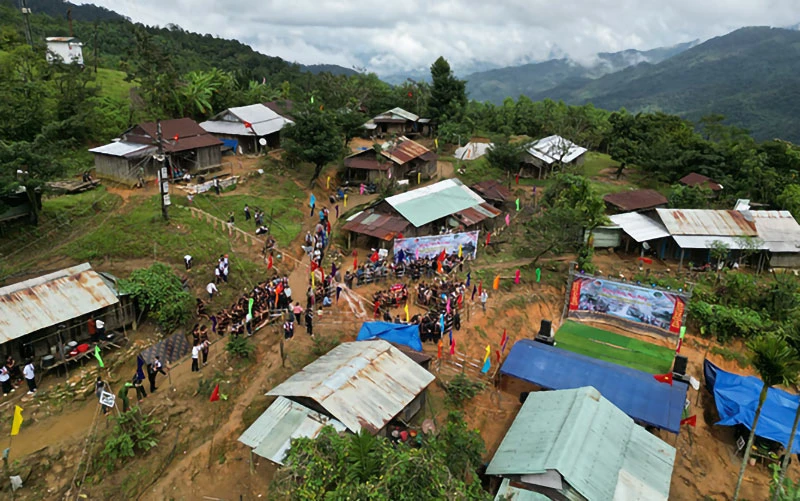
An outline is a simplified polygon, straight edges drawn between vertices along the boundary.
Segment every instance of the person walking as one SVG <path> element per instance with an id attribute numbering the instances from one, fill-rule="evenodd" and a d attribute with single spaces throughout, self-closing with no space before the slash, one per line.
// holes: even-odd
<path id="1" fill-rule="evenodd" d="M 156 383 L 156 377 L 159 372 L 163 375 L 166 375 L 163 366 L 158 357 L 154 357 L 153 362 L 148 365 L 148 377 L 150 385 L 150 392 L 153 393 L 157 390 Z"/>
<path id="2" fill-rule="evenodd" d="M 106 390 L 106 384 L 99 375 L 95 386 L 95 394 L 101 407 L 102 412 L 105 416 L 108 412 L 109 408 L 102 404 L 102 395 Z"/>
<path id="3" fill-rule="evenodd" d="M 220 186 L 218 178 L 215 178 L 214 181 L 213 185 L 216 195 L 220 196 Z"/>
<path id="4" fill-rule="evenodd" d="M 294 327 L 293 322 L 292 322 L 287 319 L 285 323 L 284 321 L 283 327 L 284 331 L 284 336 L 285 340 L 289 340 L 293 337 L 294 333 Z"/>
<path id="5" fill-rule="evenodd" d="M 206 285 L 206 289 L 209 295 L 209 300 L 213 300 L 213 295 L 218 292 L 218 290 L 216 286 L 213 282 L 209 282 L 207 286 Z"/>
<path id="6" fill-rule="evenodd" d="M 199 343 L 192 347 L 191 355 L 192 361 L 191 372 L 199 372 L 199 355 L 201 351 L 201 347 Z"/>
<path id="7" fill-rule="evenodd" d="M 37 388 L 35 381 L 35 366 L 32 360 L 30 358 L 27 363 L 23 369 L 23 374 L 27 384 L 29 390 L 27 394 L 29 395 L 36 394 Z"/>
<path id="8" fill-rule="evenodd" d="M 9 370 L 7 366 L 3 365 L 0 369 L 0 385 L 2 388 L 3 393 L 3 397 L 4 397 L 15 391 L 11 383 L 11 378 Z"/>
<path id="9" fill-rule="evenodd" d="M 210 343 L 206 336 L 206 338 L 205 339 L 201 341 L 202 366 L 206 366 L 209 353 Z"/>
<path id="10" fill-rule="evenodd" d="M 480 298 L 482 309 L 485 314 L 486 311 L 486 305 L 488 298 L 488 294 L 486 290 L 484 289 L 481 293 Z"/>
<path id="11" fill-rule="evenodd" d="M 305 319 L 306 329 L 309 336 L 313 338 L 314 337 L 313 330 L 313 308 L 308 308 L 305 313 Z"/>
<path id="12" fill-rule="evenodd" d="M 143 385 L 143 379 L 140 379 L 139 374 L 134 374 L 132 378 L 132 383 L 136 391 L 137 401 L 140 402 L 147 397 L 147 395 Z"/>
<path id="13" fill-rule="evenodd" d="M 250 208 L 249 208 L 248 204 L 245 204 L 244 209 L 244 211 L 245 221 L 249 221 L 251 218 Z"/>
<path id="14" fill-rule="evenodd" d="M 145 188 L 145 179 L 144 177 L 145 171 L 143 166 L 140 166 L 138 170 L 138 176 L 137 174 L 139 188 Z"/>
<path id="15" fill-rule="evenodd" d="M 184 256 L 185 269 L 188 270 L 186 271 L 191 270 L 193 262 L 192 256 L 188 254 Z"/>
<path id="16" fill-rule="evenodd" d="M 300 304 L 299 302 L 295 302 L 295 304 L 292 310 L 298 324 L 302 325 L 302 321 L 303 309 Z"/>

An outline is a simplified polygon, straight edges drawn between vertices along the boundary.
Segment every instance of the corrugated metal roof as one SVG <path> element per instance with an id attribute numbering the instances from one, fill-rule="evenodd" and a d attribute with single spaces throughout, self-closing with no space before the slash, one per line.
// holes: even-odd
<path id="1" fill-rule="evenodd" d="M 680 183 L 689 186 L 699 186 L 710 189 L 713 191 L 719 191 L 723 189 L 723 186 L 710 178 L 698 173 L 690 173 L 679 180 Z"/>
<path id="2" fill-rule="evenodd" d="M 577 389 L 531 393 L 523 405 L 487 468 L 487 474 L 509 476 L 540 474 L 553 470 L 557 471 L 569 485 L 589 500 L 668 500 L 676 449 L 649 433 L 603 397 L 592 386 Z"/>
<path id="3" fill-rule="evenodd" d="M 385 340 L 343 343 L 307 366 L 273 389 L 266 395 L 310 398 L 319 404 L 351 431 L 357 433 L 363 428 L 371 433 L 376 433 L 418 396 L 436 378 Z"/>
<path id="4" fill-rule="evenodd" d="M 331 426 L 338 431 L 346 431 L 346 426 L 337 420 L 321 414 L 300 404 L 283 397 L 278 397 L 273 403 L 238 439 L 242 443 L 253 449 L 254 453 L 281 465 L 291 445 L 291 440 L 299 437 L 315 438 L 325 426 Z"/>
<path id="5" fill-rule="evenodd" d="M 470 186 L 470 188 L 484 198 L 491 201 L 505 202 L 511 199 L 511 191 L 496 180 L 486 180 Z"/>
<path id="6" fill-rule="evenodd" d="M 459 179 L 448 179 L 431 185 L 387 198 L 385 201 L 416 227 L 420 227 L 431 222 L 467 209 L 476 207 L 486 202 L 481 197 L 467 187 Z"/>
<path id="7" fill-rule="evenodd" d="M 709 249 L 713 247 L 714 242 L 719 242 L 725 245 L 728 249 L 735 250 L 749 248 L 746 244 L 746 240 L 742 237 L 718 236 L 673 235 L 673 238 L 679 247 L 686 249 Z M 758 249 L 767 249 L 767 245 L 762 241 L 756 241 Z"/>
<path id="8" fill-rule="evenodd" d="M 360 213 L 353 217 L 349 218 L 343 227 L 344 230 L 367 235 L 383 240 L 391 240 L 400 234 L 406 231 L 409 225 L 408 221 L 399 216 L 383 214 L 368 210 Z"/>
<path id="9" fill-rule="evenodd" d="M 754 219 L 759 238 L 764 242 L 765 246 L 770 252 L 777 253 L 795 253 L 800 252 L 800 226 L 789 211 L 782 211 L 760 210 L 750 212 Z"/>
<path id="10" fill-rule="evenodd" d="M 632 190 L 609 194 L 604 196 L 604 201 L 621 209 L 627 211 L 634 211 L 654 208 L 660 206 L 665 205 L 669 202 L 666 197 L 657 191 L 649 189 L 641 189 L 639 190 Z"/>
<path id="11" fill-rule="evenodd" d="M 156 153 L 156 147 L 135 143 L 123 141 L 117 141 L 105 145 L 90 149 L 89 152 L 93 153 L 128 158 L 141 157 Z"/>
<path id="12" fill-rule="evenodd" d="M 494 499 L 496 501 L 549 501 L 550 498 L 542 494 L 524 489 L 510 486 L 510 480 L 506 478 L 502 482 L 499 490 Z"/>
<path id="13" fill-rule="evenodd" d="M 199 124 L 203 129 L 210 133 L 215 134 L 246 136 L 265 136 L 279 131 L 286 126 L 294 122 L 280 115 L 264 104 L 259 103 L 246 106 L 230 108 L 218 114 L 210 120 Z M 252 127 L 246 127 L 243 122 L 248 122 Z"/>
<path id="14" fill-rule="evenodd" d="M 454 154 L 455 158 L 462 160 L 473 160 L 481 157 L 485 155 L 489 148 L 493 146 L 493 143 L 482 143 L 469 142 L 465 146 L 457 148 Z"/>
<path id="15" fill-rule="evenodd" d="M 383 144 L 381 154 L 399 165 L 402 165 L 410 161 L 432 153 L 432 152 L 420 144 L 405 137 L 401 137 L 394 141 L 388 141 Z M 428 159 L 435 159 L 435 154 L 434 157 Z"/>
<path id="16" fill-rule="evenodd" d="M 193 120 L 189 118 L 182 118 L 161 121 L 163 147 L 166 152 L 177 152 L 212 146 L 222 146 L 221 142 L 202 128 Z M 125 141 L 150 145 L 154 145 L 157 138 L 157 122 L 145 122 L 129 130 L 124 136 Z M 178 140 L 173 139 L 177 136 Z"/>
<path id="17" fill-rule="evenodd" d="M 391 164 L 385 162 L 381 163 L 376 159 L 376 155 L 374 151 L 368 149 L 364 151 L 360 151 L 344 158 L 344 165 L 349 168 L 369 170 L 376 170 L 385 171 L 389 170 Z"/>
<path id="18" fill-rule="evenodd" d="M 586 148 L 581 147 L 562 137 L 557 135 L 553 135 L 538 140 L 532 143 L 527 150 L 529 154 L 548 164 L 551 164 L 560 160 L 563 163 L 569 163 L 576 159 L 588 151 Z"/>
<path id="19" fill-rule="evenodd" d="M 415 122 L 419 120 L 419 116 L 418 116 L 399 107 L 396 107 L 381 114 L 373 118 L 373 120 L 388 119 L 393 120 L 400 119 Z"/>
<path id="20" fill-rule="evenodd" d="M 609 219 L 616 225 L 622 228 L 623 231 L 638 242 L 642 242 L 670 236 L 670 234 L 662 224 L 648 217 L 636 212 L 631 212 L 609 216 Z"/>
<path id="21" fill-rule="evenodd" d="M 720 236 L 757 236 L 757 231 L 750 211 L 719 210 L 691 209 L 656 209 L 658 215 L 671 235 Z"/>
<path id="22" fill-rule="evenodd" d="M 41 329 L 49 327 L 118 303 L 118 299 L 99 274 L 92 270 L 89 262 L 80 265 L 0 288 L 0 343 L 4 343 Z"/>
<path id="23" fill-rule="evenodd" d="M 454 214 L 452 216 L 467 227 L 475 225 L 485 220 L 494 218 L 501 214 L 501 211 L 487 203 L 485 203 L 466 209 Z"/>

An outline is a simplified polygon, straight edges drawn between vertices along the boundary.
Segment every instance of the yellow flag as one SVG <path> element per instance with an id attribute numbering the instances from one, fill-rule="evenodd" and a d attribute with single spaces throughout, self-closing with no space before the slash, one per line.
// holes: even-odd
<path id="1" fill-rule="evenodd" d="M 346 193 L 344 196 L 344 206 L 346 209 L 347 205 L 347 200 L 348 196 Z"/>
<path id="2" fill-rule="evenodd" d="M 326 189 L 329 189 L 330 187 L 330 176 L 328 176 L 326 182 Z"/>
<path id="3" fill-rule="evenodd" d="M 421 174 L 422 173 L 418 172 L 418 185 L 421 184 Z"/>
<path id="4" fill-rule="evenodd" d="M 23 421 L 22 411 L 24 410 L 19 406 L 17 404 L 15 407 L 14 414 L 11 431 L 11 436 L 18 435 L 20 429 Z"/>
<path id="5" fill-rule="evenodd" d="M 439 144 L 438 146 L 438 138 L 436 138 L 434 139 L 435 147 L 438 151 Z"/>
<path id="6" fill-rule="evenodd" d="M 463 249 L 461 244 L 459 244 L 458 253 L 458 257 L 461 258 L 462 256 Z"/>
<path id="7" fill-rule="evenodd" d="M 486 349 L 484 360 L 483 359 L 484 363 L 489 359 L 491 352 L 491 348 L 489 344 L 487 344 Z"/>
<path id="8" fill-rule="evenodd" d="M 311 284 L 312 290 L 315 286 L 315 274 L 313 270 L 311 272 Z"/>
<path id="9" fill-rule="evenodd" d="M 409 315 L 408 302 L 405 303 L 404 309 L 406 320 L 406 322 L 409 322 Z"/>

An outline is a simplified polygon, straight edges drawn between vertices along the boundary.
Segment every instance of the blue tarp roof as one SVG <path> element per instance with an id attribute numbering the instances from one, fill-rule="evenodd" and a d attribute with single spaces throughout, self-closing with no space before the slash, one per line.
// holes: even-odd
<path id="1" fill-rule="evenodd" d="M 728 426 L 740 424 L 750 429 L 755 415 L 763 383 L 759 378 L 752 376 L 744 376 L 724 371 L 707 360 L 704 365 L 704 371 L 707 388 L 713 393 L 717 409 L 721 419 L 717 424 Z M 800 397 L 775 388 L 769 388 L 756 431 L 757 436 L 787 445 Z M 800 433 L 796 433 L 791 453 L 800 453 Z"/>
<path id="2" fill-rule="evenodd" d="M 651 374 L 599 360 L 529 340 L 523 339 L 514 344 L 500 370 L 501 374 L 512 376 L 529 382 L 549 390 L 573 389 L 592 385 L 608 400 L 636 421 L 678 434 L 688 385 L 676 380 L 672 386 L 656 381 Z"/>
<path id="3" fill-rule="evenodd" d="M 415 325 L 397 324 L 385 322 L 365 322 L 362 326 L 357 337 L 357 341 L 380 339 L 393 343 L 407 346 L 417 351 L 422 351 L 422 345 L 419 334 L 419 327 Z"/>

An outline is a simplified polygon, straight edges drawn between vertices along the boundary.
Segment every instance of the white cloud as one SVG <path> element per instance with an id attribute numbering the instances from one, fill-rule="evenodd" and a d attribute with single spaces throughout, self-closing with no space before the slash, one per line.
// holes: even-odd
<path id="1" fill-rule="evenodd" d="M 800 22 L 800 3 L 796 0 L 570 0 L 497 0 L 490 2 L 479 0 L 409 0 L 373 4 L 352 0 L 172 0 L 94 0 L 90 2 L 114 10 L 139 22 L 152 25 L 176 24 L 187 30 L 238 39 L 263 53 L 306 64 L 325 63 L 365 67 L 380 74 L 427 67 L 440 55 L 445 56 L 456 70 L 467 69 L 476 63 L 506 65 L 548 58 L 550 54 L 562 52 L 579 61 L 590 61 L 597 52 L 612 52 L 632 48 L 642 50 L 721 35 L 742 26 L 753 25 L 784 26 Z"/>

